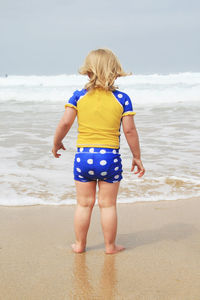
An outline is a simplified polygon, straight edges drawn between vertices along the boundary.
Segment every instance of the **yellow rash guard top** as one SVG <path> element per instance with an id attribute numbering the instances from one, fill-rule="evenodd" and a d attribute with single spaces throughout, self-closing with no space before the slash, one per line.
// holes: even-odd
<path id="1" fill-rule="evenodd" d="M 130 115 L 134 115 L 135 113 L 133 109 L 131 100 L 128 95 L 122 92 L 117 90 L 113 91 L 105 91 L 105 90 L 96 88 L 88 92 L 86 89 L 76 90 L 73 95 L 69 100 L 65 107 L 72 107 L 77 110 L 78 130 L 77 147 L 102 147 L 118 149 L 120 145 L 120 130 L 121 120 L 123 116 Z"/>

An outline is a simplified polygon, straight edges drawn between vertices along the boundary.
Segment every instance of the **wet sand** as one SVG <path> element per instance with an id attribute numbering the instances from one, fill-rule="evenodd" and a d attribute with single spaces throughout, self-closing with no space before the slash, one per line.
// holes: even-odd
<path id="1" fill-rule="evenodd" d="M 60 300 L 77 299 L 86 300 L 95 299 L 110 300 L 115 299 L 146 300 L 200 300 L 200 294 L 200 198 L 183 200 L 151 202 L 141 202 L 130 204 L 118 204 L 118 243 L 125 245 L 127 250 L 114 255 L 105 255 L 98 207 L 94 207 L 88 238 L 87 252 L 82 254 L 74 254 L 69 245 L 74 241 L 73 224 L 74 206 L 40 206 L 18 207 L 0 207 L 0 299 L 5 300 Z"/>

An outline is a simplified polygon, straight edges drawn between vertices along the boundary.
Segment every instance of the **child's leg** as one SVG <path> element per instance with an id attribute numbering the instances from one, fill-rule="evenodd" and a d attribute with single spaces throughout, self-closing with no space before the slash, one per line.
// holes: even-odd
<path id="1" fill-rule="evenodd" d="M 76 252 L 80 253 L 84 251 L 85 251 L 86 242 L 88 229 L 89 229 L 91 215 L 93 207 L 95 203 L 96 191 L 96 181 L 87 182 L 83 182 L 75 181 L 76 185 L 77 199 L 77 204 L 74 218 L 74 222 L 76 239 L 76 243 L 72 245 L 72 247 L 75 253 Z"/>
<path id="2" fill-rule="evenodd" d="M 124 247 L 119 245 L 115 245 L 115 241 L 117 230 L 117 217 L 116 202 L 119 186 L 119 182 L 115 183 L 108 183 L 104 181 L 99 181 L 99 186 L 98 201 L 100 209 L 101 215 L 101 221 L 104 237 L 106 252 L 106 253 L 111 254 L 115 253 L 124 249 Z"/>

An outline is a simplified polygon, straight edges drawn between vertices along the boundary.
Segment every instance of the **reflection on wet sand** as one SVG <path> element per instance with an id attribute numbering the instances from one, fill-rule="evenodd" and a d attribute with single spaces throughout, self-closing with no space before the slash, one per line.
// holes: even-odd
<path id="1" fill-rule="evenodd" d="M 117 299 L 115 298 L 118 294 L 117 289 L 117 282 L 118 284 L 117 275 L 117 268 L 115 267 L 115 263 L 116 255 L 107 255 L 96 257 L 96 256 L 92 258 L 87 256 L 86 252 L 82 254 L 74 254 L 74 265 L 73 269 L 71 290 L 69 295 L 71 299 L 77 300 L 81 299 L 88 299 L 86 300 L 95 299 L 101 299 L 108 300 Z"/>
<path id="2" fill-rule="evenodd" d="M 100 299 L 117 299 L 114 297 L 118 294 L 117 291 L 117 282 L 118 284 L 117 275 L 117 269 L 115 265 L 116 261 L 116 256 L 114 255 L 105 255 L 104 258 L 104 263 L 101 271 L 101 275 L 99 283 L 99 293 Z"/>

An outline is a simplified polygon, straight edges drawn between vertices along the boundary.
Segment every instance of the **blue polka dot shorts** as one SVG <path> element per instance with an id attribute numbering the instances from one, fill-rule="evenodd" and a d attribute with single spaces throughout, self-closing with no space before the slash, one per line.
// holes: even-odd
<path id="1" fill-rule="evenodd" d="M 119 152 L 119 149 L 103 148 L 98 148 L 94 147 L 94 148 L 85 147 L 83 148 L 77 148 L 77 151 L 75 155 L 74 164 L 74 179 L 78 181 L 85 182 L 100 180 L 112 183 L 122 180 L 122 171 L 123 173 L 121 159 Z"/>

